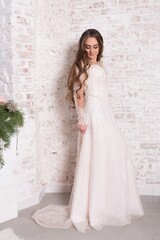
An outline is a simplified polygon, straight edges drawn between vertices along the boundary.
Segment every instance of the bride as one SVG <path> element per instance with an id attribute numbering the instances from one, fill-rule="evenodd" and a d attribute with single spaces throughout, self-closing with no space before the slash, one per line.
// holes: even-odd
<path id="1" fill-rule="evenodd" d="M 107 74 L 101 60 L 103 49 L 103 39 L 100 33 L 95 29 L 87 29 L 81 36 L 79 42 L 78 49 L 75 61 L 72 65 L 68 79 L 68 88 L 69 92 L 67 97 L 74 103 L 76 110 L 78 119 L 77 126 L 78 131 L 77 148 L 77 157 L 74 180 L 69 202 L 69 205 L 56 205 L 52 204 L 36 211 L 32 217 L 41 226 L 52 228 L 68 228 L 73 226 L 79 231 L 83 233 L 88 229 L 92 228 L 98 231 L 107 225 L 114 226 L 123 226 L 131 223 L 131 218 L 135 218 L 143 216 L 144 214 L 137 188 L 133 171 L 130 154 L 128 150 L 122 133 L 117 125 L 110 105 L 108 93 L 108 83 Z"/>

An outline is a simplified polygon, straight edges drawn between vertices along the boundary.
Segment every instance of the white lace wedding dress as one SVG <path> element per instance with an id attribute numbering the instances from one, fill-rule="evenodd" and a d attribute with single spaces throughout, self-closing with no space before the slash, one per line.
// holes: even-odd
<path id="1" fill-rule="evenodd" d="M 108 85 L 106 72 L 102 65 L 98 63 L 91 66 L 88 70 L 88 74 L 89 76 L 86 82 L 87 87 L 85 87 L 85 106 L 83 110 L 78 107 L 76 97 L 74 96 L 79 121 L 85 122 L 88 124 L 86 133 L 82 134 L 80 131 L 78 132 L 77 149 L 77 159 L 73 186 L 70 197 L 69 205 L 50 205 L 36 211 L 32 216 L 38 224 L 45 227 L 54 228 L 68 228 L 73 226 L 79 231 L 83 233 L 88 229 L 92 228 L 98 231 L 105 225 L 118 226 L 122 226 L 130 223 L 132 217 L 140 217 L 144 214 L 140 199 L 137 190 L 134 174 L 131 163 L 130 154 L 126 146 L 121 130 L 117 127 L 115 119 L 110 106 L 108 94 Z"/>

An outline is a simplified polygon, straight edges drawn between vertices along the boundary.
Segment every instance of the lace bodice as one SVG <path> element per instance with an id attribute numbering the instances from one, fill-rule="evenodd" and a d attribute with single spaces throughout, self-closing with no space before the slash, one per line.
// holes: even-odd
<path id="1" fill-rule="evenodd" d="M 86 102 L 88 98 L 92 97 L 103 100 L 104 97 L 108 97 L 108 90 L 107 75 L 105 70 L 102 64 L 98 63 L 94 64 L 92 64 L 88 70 L 88 78 L 85 82 L 86 86 L 84 86 L 84 96 Z M 75 84 L 74 87 L 74 98 L 76 110 L 78 118 L 78 124 L 87 124 L 86 113 L 85 115 L 84 106 L 83 108 L 78 105 L 77 97 L 76 95 L 76 91 L 78 88 L 77 84 Z"/>

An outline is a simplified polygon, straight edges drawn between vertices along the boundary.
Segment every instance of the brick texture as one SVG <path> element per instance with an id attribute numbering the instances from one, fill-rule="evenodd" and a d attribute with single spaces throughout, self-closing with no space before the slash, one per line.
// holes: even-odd
<path id="1" fill-rule="evenodd" d="M 13 89 L 11 75 L 12 77 L 12 58 L 11 39 L 11 6 L 10 1 L 1 1 L 0 6 L 0 95 L 4 97 L 9 99 L 13 97 Z"/>
<path id="2" fill-rule="evenodd" d="M 38 140 L 37 136 L 36 109 L 36 100 L 35 96 L 36 92 L 35 83 L 35 20 L 35 1 L 32 0 L 28 1 L 23 1 L 17 0 L 12 2 L 12 44 L 13 56 L 12 60 L 13 66 L 13 72 L 12 79 L 14 88 L 14 92 L 15 100 L 23 111 L 25 115 L 25 125 L 20 131 L 18 138 L 18 164 L 15 173 L 18 177 L 19 181 L 19 199 L 22 200 L 31 197 L 35 194 L 40 190 L 40 185 L 37 184 L 38 175 L 37 174 L 37 161 L 39 156 L 38 153 L 37 144 Z"/>
<path id="3" fill-rule="evenodd" d="M 159 28 L 159 11 L 160 3 L 157 1 L 142 1 L 138 0 L 126 1 L 82 1 L 59 1 L 59 4 L 52 1 L 47 1 L 40 0 L 38 8 L 38 27 L 37 32 L 38 36 L 37 53 L 37 70 L 39 82 L 38 85 L 40 94 L 38 98 L 41 102 L 40 107 L 42 114 L 40 123 L 42 131 L 42 136 L 40 139 L 46 139 L 41 146 L 49 141 L 49 147 L 41 148 L 42 152 L 41 156 L 45 156 L 47 152 L 48 161 L 57 171 L 49 171 L 45 159 L 43 168 L 45 173 L 47 172 L 47 180 L 55 182 L 64 181 L 73 181 L 76 153 L 75 146 L 76 134 L 74 130 L 76 117 L 73 110 L 69 109 L 69 119 L 67 109 L 65 112 L 66 104 L 63 98 L 66 81 L 66 74 L 69 66 L 74 59 L 77 41 L 84 30 L 88 28 L 97 28 L 102 34 L 105 41 L 104 61 L 108 74 L 108 78 L 110 89 L 109 96 L 110 96 L 112 108 L 118 124 L 124 134 L 125 139 L 131 153 L 133 166 L 135 167 L 135 171 L 138 183 L 159 183 L 160 179 L 159 170 L 160 166 L 159 159 L 159 145 L 160 139 L 158 123 L 159 115 L 159 86 L 159 63 L 160 59 L 159 55 L 160 47 L 159 39 L 160 35 Z M 65 162 L 69 160 L 66 165 L 70 167 L 67 173 Z M 64 173 L 61 180 L 59 173 L 62 171 Z M 64 128 L 61 133 L 59 125 Z M 65 148 L 62 143 L 66 139 Z M 70 150 L 67 156 L 66 148 Z M 45 121 L 49 120 L 49 127 Z M 53 140 L 57 135 L 56 142 Z M 58 164 L 53 160 L 57 159 Z M 54 135 L 49 135 L 51 131 Z M 52 106 L 48 106 L 51 102 Z M 45 115 L 43 111 L 47 111 Z M 154 149 L 150 146 L 154 145 Z M 53 149 L 51 152 L 51 145 Z"/>

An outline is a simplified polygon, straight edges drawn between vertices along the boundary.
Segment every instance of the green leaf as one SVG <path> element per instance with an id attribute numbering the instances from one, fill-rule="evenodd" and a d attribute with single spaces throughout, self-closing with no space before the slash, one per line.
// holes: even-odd
<path id="1" fill-rule="evenodd" d="M 2 140 L 4 144 L 4 148 L 8 148 L 10 144 L 11 137 L 16 133 L 18 132 L 18 128 L 21 127 L 23 127 L 24 123 L 24 115 L 20 110 L 12 111 L 12 112 L 7 109 L 6 106 L 7 105 L 0 105 L 0 140 Z M 4 165 L 3 153 L 3 149 L 1 147 L 0 150 L 0 167 L 1 169 Z"/>

